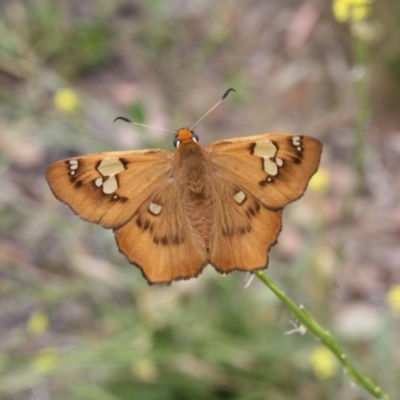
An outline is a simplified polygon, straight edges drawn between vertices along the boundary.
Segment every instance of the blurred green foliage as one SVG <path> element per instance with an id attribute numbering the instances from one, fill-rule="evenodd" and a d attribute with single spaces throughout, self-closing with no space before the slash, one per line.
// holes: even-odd
<path id="1" fill-rule="evenodd" d="M 135 148 L 152 145 L 172 148 L 171 139 L 136 129 L 126 136 L 126 126 L 110 123 L 119 115 L 171 129 L 177 124 L 194 122 L 227 87 L 234 86 L 240 93 L 203 122 L 200 130 L 216 132 L 214 137 L 204 135 L 206 141 L 238 133 L 251 134 L 279 114 L 282 127 L 301 127 L 303 113 L 310 130 L 329 132 L 340 114 L 326 110 L 326 120 L 313 118 L 295 108 L 316 91 L 312 83 L 309 90 L 287 92 L 269 89 L 272 80 L 264 74 L 263 65 L 277 72 L 293 56 L 282 47 L 283 27 L 287 25 L 289 11 L 294 14 L 297 5 L 290 1 L 258 10 L 256 2 L 189 3 L 152 1 L 91 2 L 36 0 L 31 2 L 15 0 L 0 3 L 0 266 L 0 398 L 6 400 L 57 398 L 90 400 L 161 399 L 301 400 L 368 399 L 368 395 L 353 387 L 340 369 L 329 379 L 317 380 L 310 360 L 313 349 L 320 344 L 308 335 L 284 334 L 292 329 L 290 313 L 256 281 L 245 291 L 243 273 L 222 277 L 209 268 L 196 280 L 160 287 L 148 286 L 139 271 L 119 255 L 111 232 L 82 221 L 54 199 L 43 177 L 46 166 L 63 157 L 121 148 L 131 139 Z M 301 241 L 294 252 L 275 249 L 271 252 L 270 273 L 298 303 L 304 303 L 323 325 L 336 331 L 335 311 L 353 299 L 368 300 L 378 307 L 381 318 L 376 334 L 353 341 L 337 334 L 347 353 L 389 393 L 399 393 L 398 324 L 385 306 L 384 292 L 379 283 L 376 297 L 363 297 L 340 279 L 346 272 L 331 259 L 336 257 L 334 245 L 347 235 L 326 219 L 323 209 L 331 207 L 318 191 L 312 191 L 285 212 L 283 229 Z M 378 37 L 367 45 L 371 60 L 370 68 L 400 76 L 399 24 L 400 6 L 391 4 L 396 13 L 387 11 L 389 6 L 377 5 L 374 17 L 388 39 L 384 46 Z M 324 7 L 319 19 L 337 35 L 334 50 L 351 58 L 347 48 L 354 35 L 345 27 L 339 27 Z M 74 87 L 82 107 L 71 113 L 62 112 L 54 106 L 54 95 L 63 87 Z M 365 101 L 375 104 L 375 98 L 397 98 L 399 91 L 392 86 L 393 79 L 378 85 Z M 318 73 L 320 44 L 305 53 Z M 272 96 L 267 101 L 248 94 L 259 87 Z M 334 94 L 346 101 L 347 81 Z M 41 325 L 31 318 L 39 312 L 49 321 Z M 286 102 L 279 113 L 273 100 L 282 97 Z M 327 139 L 326 151 L 335 154 L 334 144 Z M 309 109 L 321 107 L 318 97 Z M 333 91 L 331 80 L 325 93 Z M 242 111 L 250 108 L 250 96 L 254 112 Z M 275 13 L 276 19 L 260 11 Z M 274 34 L 263 30 L 267 24 Z"/>

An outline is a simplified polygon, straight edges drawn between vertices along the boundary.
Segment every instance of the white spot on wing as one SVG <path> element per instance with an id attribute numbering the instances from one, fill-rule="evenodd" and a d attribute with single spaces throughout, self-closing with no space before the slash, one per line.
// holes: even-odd
<path id="1" fill-rule="evenodd" d="M 75 171 L 72 170 L 77 170 L 78 168 L 78 161 L 76 160 L 69 160 L 69 168 L 71 171 L 71 175 L 75 175 Z"/>
<path id="2" fill-rule="evenodd" d="M 292 138 L 292 143 L 296 146 L 300 145 L 301 138 L 299 137 L 301 136 L 296 136 Z"/>
<path id="3" fill-rule="evenodd" d="M 104 176 L 108 176 L 115 175 L 121 172 L 125 169 L 122 163 L 119 159 L 109 158 L 111 159 L 103 159 L 100 164 L 97 168 L 100 173 Z"/>
<path id="4" fill-rule="evenodd" d="M 234 199 L 238 204 L 242 204 L 243 202 L 246 198 L 246 197 L 243 191 L 240 191 L 234 195 Z"/>
<path id="5" fill-rule="evenodd" d="M 162 210 L 162 206 L 155 203 L 150 203 L 149 207 L 149 211 L 153 214 L 155 215 L 159 215 Z"/>
<path id="6" fill-rule="evenodd" d="M 100 163 L 97 169 L 103 177 L 97 178 L 95 181 L 95 185 L 98 187 L 103 187 L 103 193 L 108 194 L 114 193 L 118 188 L 118 183 L 116 175 L 126 169 L 123 164 L 119 159 L 113 158 L 104 158 Z M 104 181 L 103 176 L 104 177 L 108 177 L 108 179 Z"/>
<path id="7" fill-rule="evenodd" d="M 278 150 L 277 146 L 271 141 L 267 140 L 268 141 L 259 142 L 255 144 L 253 151 L 253 155 L 260 156 L 264 160 L 263 164 L 263 168 L 266 173 L 270 175 L 274 176 L 278 174 L 278 167 L 283 166 L 283 159 L 277 157 L 275 158 Z M 292 142 L 295 138 L 300 140 L 300 137 L 292 138 Z"/>
<path id="8" fill-rule="evenodd" d="M 301 144 L 301 137 L 299 136 L 294 136 L 296 137 L 292 137 L 292 142 L 295 147 L 296 147 L 297 151 L 302 151 Z"/>
<path id="9" fill-rule="evenodd" d="M 110 194 L 114 192 L 118 189 L 118 183 L 116 177 L 113 175 L 112 174 L 103 184 L 103 192 L 106 194 Z"/>
<path id="10" fill-rule="evenodd" d="M 273 176 L 277 175 L 278 171 L 278 167 L 276 163 L 270 159 L 269 158 L 265 158 L 264 161 L 264 169 L 266 173 Z"/>
<path id="11" fill-rule="evenodd" d="M 264 158 L 270 158 L 274 157 L 277 151 L 276 147 L 272 142 L 268 140 L 269 141 L 258 142 L 255 146 L 253 152 L 254 155 Z"/>

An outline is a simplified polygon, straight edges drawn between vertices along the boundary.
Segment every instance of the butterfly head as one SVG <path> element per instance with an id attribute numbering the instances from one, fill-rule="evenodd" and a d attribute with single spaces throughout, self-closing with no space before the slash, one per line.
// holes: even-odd
<path id="1" fill-rule="evenodd" d="M 175 135 L 173 142 L 174 145 L 177 149 L 182 143 L 199 142 L 199 138 L 195 132 L 188 128 L 180 128 Z"/>

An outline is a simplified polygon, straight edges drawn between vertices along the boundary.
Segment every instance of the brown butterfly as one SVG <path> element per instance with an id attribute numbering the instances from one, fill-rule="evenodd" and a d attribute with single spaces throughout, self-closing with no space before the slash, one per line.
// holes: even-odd
<path id="1" fill-rule="evenodd" d="M 304 135 L 268 134 L 218 141 L 206 147 L 200 146 L 198 136 L 190 128 L 180 128 L 174 138 L 175 152 L 157 149 L 100 153 L 63 160 L 52 165 L 46 172 L 46 177 L 55 196 L 67 205 L 83 219 L 113 229 L 119 249 L 129 260 L 139 268 L 149 284 L 164 283 L 198 276 L 207 264 L 212 264 L 217 271 L 224 274 L 234 271 L 251 271 L 267 268 L 269 248 L 276 243 L 281 227 L 282 210 L 286 205 L 302 196 L 311 177 L 318 169 L 322 147 L 318 140 Z M 231 89 L 224 94 L 225 98 Z"/>

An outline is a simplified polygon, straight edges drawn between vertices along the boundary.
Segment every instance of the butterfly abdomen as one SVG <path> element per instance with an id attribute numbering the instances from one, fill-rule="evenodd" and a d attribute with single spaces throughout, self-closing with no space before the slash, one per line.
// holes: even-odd
<path id="1" fill-rule="evenodd" d="M 208 248 L 213 215 L 212 190 L 210 175 L 213 173 L 210 168 L 211 164 L 208 153 L 196 142 L 192 141 L 188 141 L 181 144 L 176 154 L 177 160 L 175 174 L 180 176 L 176 179 L 184 185 L 179 189 L 184 200 L 183 203 L 190 220 L 193 228 L 201 238 L 206 248 Z"/>

